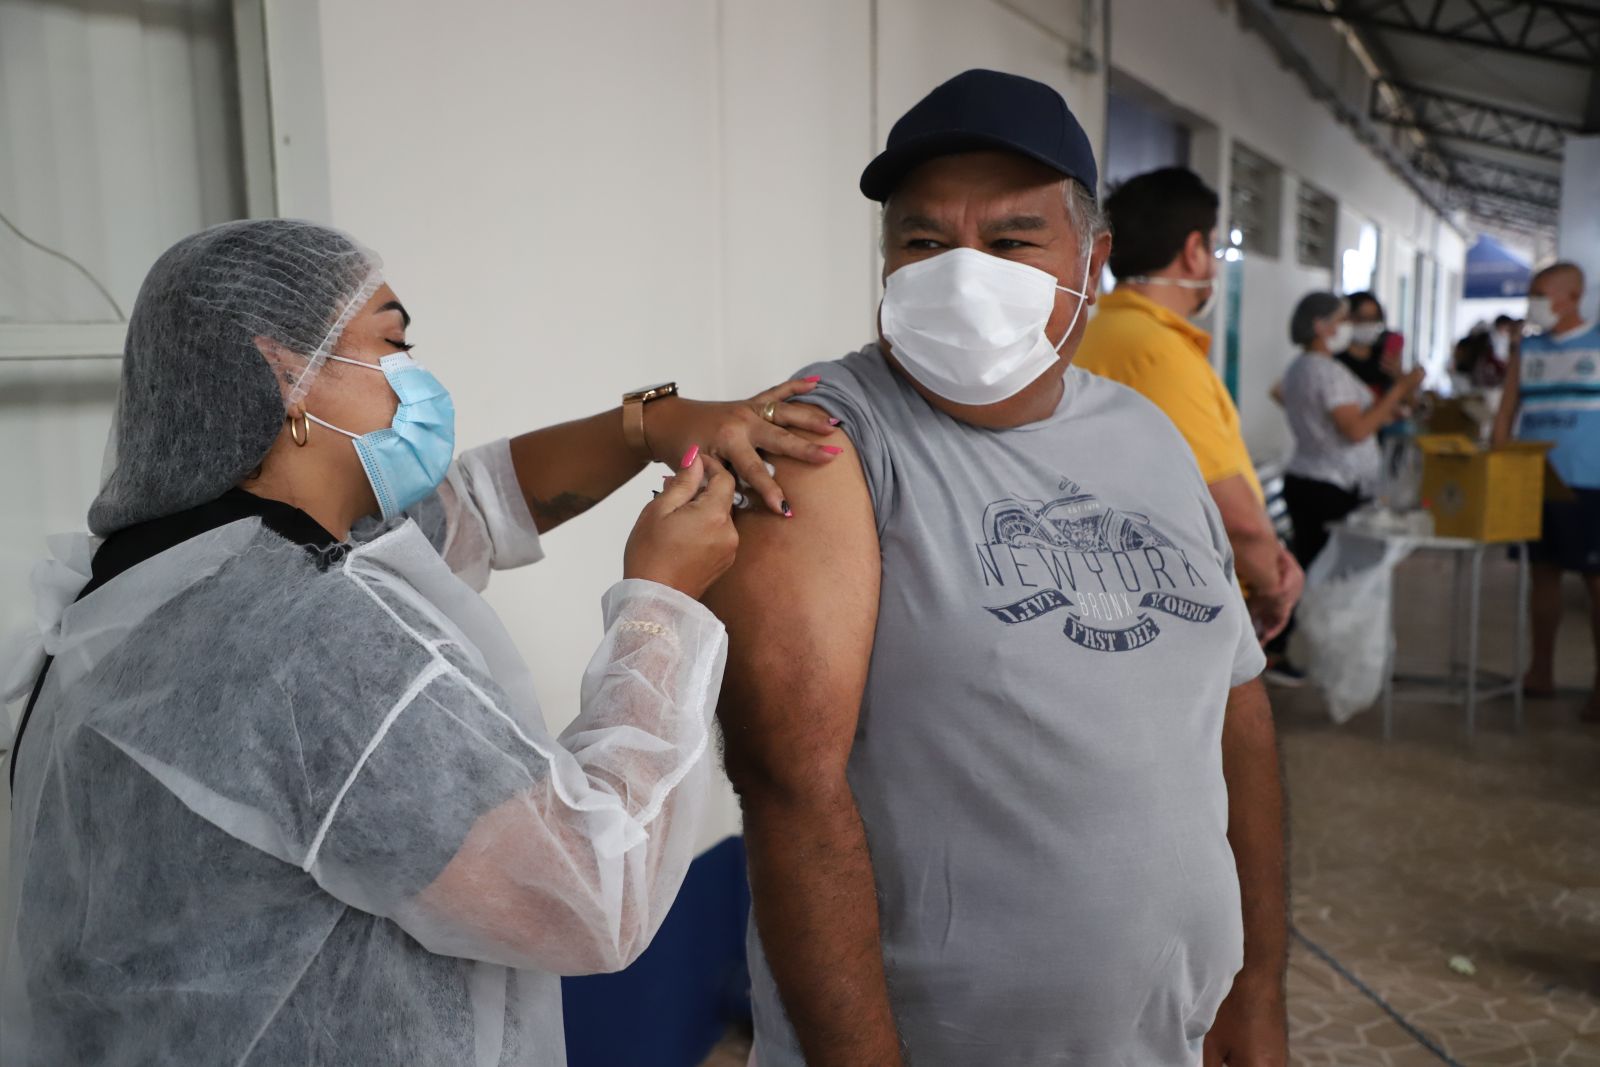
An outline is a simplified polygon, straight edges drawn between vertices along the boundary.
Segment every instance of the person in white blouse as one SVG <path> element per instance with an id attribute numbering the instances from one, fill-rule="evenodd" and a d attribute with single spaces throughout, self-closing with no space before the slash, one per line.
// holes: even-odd
<path id="1" fill-rule="evenodd" d="M 1370 388 L 1334 355 L 1349 348 L 1352 332 L 1347 301 L 1331 292 L 1311 292 L 1300 300 L 1290 321 L 1290 339 L 1302 348 L 1273 392 L 1285 409 L 1295 446 L 1285 470 L 1283 493 L 1293 527 L 1292 549 L 1302 567 L 1308 568 L 1329 538 L 1328 527 L 1356 509 L 1375 490 L 1382 463 L 1376 433 L 1388 424 L 1421 384 L 1425 372 L 1420 367 L 1412 369 L 1376 399 Z"/>

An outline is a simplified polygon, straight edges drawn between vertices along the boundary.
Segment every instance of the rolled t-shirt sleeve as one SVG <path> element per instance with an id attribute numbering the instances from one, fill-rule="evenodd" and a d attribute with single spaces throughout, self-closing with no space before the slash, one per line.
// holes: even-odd
<path id="1" fill-rule="evenodd" d="M 1202 484 L 1199 500 L 1206 516 L 1212 546 L 1229 588 L 1228 613 L 1238 620 L 1237 634 L 1234 642 L 1230 680 L 1230 686 L 1236 687 L 1258 676 L 1266 668 L 1266 660 L 1236 576 L 1234 554 L 1219 511 L 1208 490 Z"/>
<path id="2" fill-rule="evenodd" d="M 820 376 L 816 389 L 800 400 L 819 407 L 840 420 L 842 429 L 855 447 L 866 479 L 881 533 L 885 516 L 889 513 L 894 493 L 894 476 L 890 450 L 883 422 L 869 401 L 870 390 L 858 377 L 858 370 L 865 371 L 868 361 L 877 360 L 879 365 L 874 369 L 885 375 L 893 374 L 872 345 L 844 361 L 814 363 L 796 373 L 795 377 Z"/>
<path id="3" fill-rule="evenodd" d="M 1230 580 L 1234 581 L 1234 595 L 1241 620 L 1234 650 L 1230 684 L 1235 687 L 1258 677 L 1266 667 L 1266 658 L 1234 575 L 1233 557 L 1230 549 L 1225 559 L 1226 572 Z"/>

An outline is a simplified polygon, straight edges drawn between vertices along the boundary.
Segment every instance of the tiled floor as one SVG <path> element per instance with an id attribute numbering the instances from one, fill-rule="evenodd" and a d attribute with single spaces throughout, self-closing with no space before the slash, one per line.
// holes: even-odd
<path id="1" fill-rule="evenodd" d="M 1561 698 L 1527 703 L 1528 729 L 1511 734 L 1509 698 L 1489 704 L 1488 726 L 1467 746 L 1459 706 L 1401 704 L 1394 742 L 1380 742 L 1374 712 L 1336 729 L 1323 718 L 1315 695 L 1302 691 L 1273 694 L 1283 735 L 1291 808 L 1294 919 L 1299 928 L 1462 1065 L 1600 1065 L 1600 727 L 1579 725 L 1578 712 L 1592 668 L 1580 592 L 1574 582 L 1559 655 Z M 1435 1065 L 1440 1061 L 1313 953 L 1298 945 L 1291 958 L 1290 1001 L 1294 1062 L 1307 1065 Z M 1444 657 L 1447 646 L 1435 591 L 1447 573 L 1441 563 L 1425 558 L 1407 562 L 1399 578 L 1401 668 Z M 1496 565 L 1486 578 L 1485 666 L 1507 668 L 1511 657 L 1511 569 Z M 1460 975 L 1449 965 L 1459 955 L 1476 973 Z"/>
<path id="2" fill-rule="evenodd" d="M 1576 716 L 1593 671 L 1581 592 L 1573 582 L 1558 661 L 1561 697 L 1527 703 L 1528 729 L 1511 734 L 1509 698 L 1489 704 L 1475 743 L 1465 744 L 1459 706 L 1401 703 L 1395 741 L 1381 742 L 1375 711 L 1335 728 L 1310 690 L 1274 691 L 1290 797 L 1294 920 L 1297 927 L 1461 1067 L 1600 1067 L 1600 726 L 1581 726 Z M 1443 1061 L 1309 948 L 1295 944 L 1289 972 L 1292 1062 L 1305 1067 L 1434 1067 Z M 1447 653 L 1443 563 L 1423 556 L 1404 563 L 1399 576 L 1401 669 L 1436 665 Z M 1513 569 L 1499 561 L 1487 573 L 1483 636 L 1487 669 L 1510 667 Z M 730 1041 L 711 1062 L 719 1067 L 742 1067 L 743 1043 Z M 1449 965 L 1459 955 L 1474 973 L 1460 974 Z"/>

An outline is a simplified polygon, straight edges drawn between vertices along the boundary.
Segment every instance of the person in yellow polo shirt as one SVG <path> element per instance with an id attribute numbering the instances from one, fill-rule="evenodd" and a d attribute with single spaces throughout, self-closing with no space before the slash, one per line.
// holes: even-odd
<path id="1" fill-rule="evenodd" d="M 1118 187 L 1106 202 L 1114 237 L 1108 265 L 1118 281 L 1115 291 L 1099 299 L 1097 312 L 1086 328 L 1074 363 L 1132 388 L 1163 409 L 1187 441 L 1221 515 L 1235 558 L 1235 564 L 1259 636 L 1265 641 L 1285 630 L 1304 583 L 1301 568 L 1278 538 L 1265 508 L 1264 497 L 1242 435 L 1236 406 L 1208 359 L 1210 334 L 1189 320 L 1205 316 L 1214 301 L 1217 260 L 1213 250 L 1218 214 L 1218 196 L 1193 172 L 1185 168 L 1165 168 L 1134 177 Z"/>

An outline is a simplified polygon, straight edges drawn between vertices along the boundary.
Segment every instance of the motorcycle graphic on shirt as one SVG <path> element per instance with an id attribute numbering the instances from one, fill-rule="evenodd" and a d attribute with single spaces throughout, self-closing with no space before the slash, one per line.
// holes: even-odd
<path id="1" fill-rule="evenodd" d="M 1155 614 L 1198 624 L 1211 623 L 1223 608 L 1195 597 L 1214 593 L 1210 582 L 1192 565 L 1185 552 L 1155 526 L 1148 516 L 1111 507 L 1066 478 L 1058 486 L 1063 495 L 1047 501 L 1008 495 L 986 506 L 981 525 L 983 540 L 975 544 L 984 588 L 1023 597 L 983 609 L 1003 625 L 1023 625 L 1050 616 L 1063 621 L 1063 636 L 1080 647 L 1098 652 L 1125 652 L 1143 648 L 1159 638 L 1162 627 Z"/>

